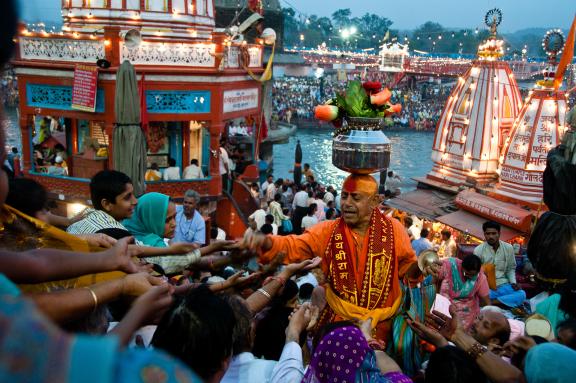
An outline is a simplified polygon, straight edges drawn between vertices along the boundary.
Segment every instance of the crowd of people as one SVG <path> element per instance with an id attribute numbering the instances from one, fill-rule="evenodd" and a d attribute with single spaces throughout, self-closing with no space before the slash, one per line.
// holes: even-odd
<path id="1" fill-rule="evenodd" d="M 508 318 L 507 313 L 526 298 L 515 281 L 516 261 L 510 245 L 500 239 L 500 224 L 489 221 L 483 225 L 484 242 L 461 258 L 447 234 L 443 239 L 442 260 L 425 256 L 429 249 L 424 227 L 417 235 L 409 220 L 395 218 L 383 205 L 375 178 L 351 173 L 338 187 L 318 184 L 310 165 L 302 168 L 303 181 L 268 178 L 262 185 L 251 185 L 253 196 L 261 204 L 243 238 L 229 238 L 217 227 L 208 228 L 198 209 L 201 198 L 193 189 L 186 192 L 180 204 L 163 193 L 150 192 L 136 197 L 130 176 L 114 170 L 103 170 L 90 179 L 89 188 L 92 207 L 70 218 L 48 209 L 48 195 L 44 187 L 32 179 L 16 177 L 9 182 L 3 168 L 0 172 L 0 375 L 3 381 L 20 382 L 337 382 L 529 382 L 570 382 L 576 375 L 576 276 L 572 272 L 565 281 L 541 277 L 549 285 L 548 294 L 536 307 L 538 327 Z M 0 63 L 8 60 L 17 24 L 15 1 L 6 1 L 0 19 Z M 7 158 L 4 129 L 0 129 L 0 160 Z M 225 160 L 222 176 L 231 170 Z M 549 335 L 540 324 L 549 323 Z M 220 156 L 227 152 L 223 141 Z"/>
<path id="2" fill-rule="evenodd" d="M 429 86 L 425 87 L 421 86 L 419 90 L 402 89 L 397 90 L 393 90 L 393 97 L 400 102 L 403 106 L 401 113 L 393 118 L 395 125 L 402 127 L 418 130 L 434 130 L 439 119 L 444 105 L 452 87 L 440 86 Z"/>
<path id="3" fill-rule="evenodd" d="M 252 195 L 260 209 L 256 210 L 249 218 L 251 230 L 283 235 L 295 233 L 300 234 L 317 223 L 327 220 L 335 220 L 341 216 L 340 205 L 340 198 L 334 186 L 330 185 L 324 185 L 316 181 L 314 173 L 309 164 L 305 163 L 303 167 L 302 175 L 305 181 L 301 183 L 296 183 L 292 180 L 279 178 L 275 180 L 273 175 L 268 175 L 266 180 L 261 185 L 254 183 L 250 186 Z"/>
<path id="4" fill-rule="evenodd" d="M 18 104 L 18 89 L 17 78 L 15 73 L 13 67 L 7 65 L 1 73 L 0 78 L 0 105 L 7 107 L 16 107 Z"/>
<path id="5" fill-rule="evenodd" d="M 94 368 L 110 374 L 106 381 L 129 381 L 140 375 L 150 382 L 163 381 L 159 376 L 181 381 L 320 382 L 344 381 L 409 382 L 519 381 L 523 375 L 529 382 L 547 381 L 561 382 L 576 371 L 543 369 L 540 359 L 556 359 L 562 364 L 576 358 L 576 328 L 573 285 L 563 287 L 538 304 L 536 311 L 549 318 L 555 331 L 548 338 L 525 334 L 520 321 L 507 318 L 507 310 L 526 298 L 514 283 L 515 259 L 510 245 L 499 240 L 500 225 L 490 221 L 483 225 L 486 241 L 461 260 L 449 232 L 443 233 L 441 260 L 420 270 L 415 261 L 433 246 L 426 243 L 428 232 L 423 228 L 417 235 L 410 219 L 383 218 L 390 227 L 375 229 L 369 218 L 382 215 L 376 182 L 369 176 L 350 176 L 339 189 L 317 183 L 308 164 L 302 171 L 306 181 L 294 192 L 294 182 L 270 177 L 259 187 L 253 184 L 253 197 L 268 207 L 251 216 L 251 226 L 240 243 L 224 239 L 226 234 L 214 226 L 207 236 L 204 219 L 197 209 L 200 197 L 193 189 L 186 192 L 181 205 L 160 193 L 147 193 L 136 199 L 129 176 L 113 170 L 102 171 L 89 182 L 93 207 L 70 219 L 47 211 L 47 191 L 33 180 L 17 177 L 9 183 L 3 213 L 11 217 L 4 220 L 0 261 L 2 276 L 2 332 L 13 340 L 4 344 L 0 357 L 4 361 L 17 351 L 36 361 L 46 357 L 42 350 L 63 343 L 91 344 L 68 351 L 77 365 L 56 364 L 48 370 L 44 362 L 25 372 L 9 370 L 16 381 L 27 381 L 29 374 L 69 377 L 61 381 L 78 381 L 77 371 L 91 356 L 109 353 L 108 365 L 98 359 Z M 332 281 L 350 273 L 356 278 L 350 263 L 334 262 L 341 250 L 347 255 L 357 253 L 356 262 L 367 262 L 364 251 L 394 254 L 399 267 L 387 280 L 394 295 L 403 296 L 397 289 L 409 288 L 411 297 L 430 294 L 433 305 L 417 299 L 406 307 L 403 315 L 381 313 L 377 306 L 361 314 L 349 310 Z M 329 241 L 360 233 L 364 227 L 368 247 L 351 239 L 350 249 Z M 371 236 L 370 231 L 393 232 L 392 248 L 367 250 L 388 244 Z M 42 339 L 42 347 L 15 350 L 24 337 Z M 494 265 L 497 286 L 492 288 L 485 273 L 485 265 Z M 68 252 L 85 243 L 94 253 Z M 17 235 L 33 236 L 23 249 Z M 396 337 L 395 328 L 410 334 L 411 340 Z M 39 231 L 39 222 L 52 228 Z M 55 249 L 42 247 L 47 240 Z M 85 273 L 94 275 L 82 283 Z M 256 259 L 255 248 L 263 252 Z M 357 271 L 369 266 L 357 264 Z"/>
<path id="6" fill-rule="evenodd" d="M 274 118 L 291 123 L 295 118 L 312 120 L 314 113 L 314 106 L 318 105 L 335 96 L 336 93 L 344 91 L 346 85 L 346 81 L 337 81 L 334 76 L 327 75 L 321 78 L 311 77 L 282 77 L 274 79 L 273 90 L 273 106 Z M 401 113 L 393 117 L 394 126 L 419 130 L 434 130 L 441 113 L 444 104 L 449 94 L 451 87 L 438 85 L 420 84 L 413 89 L 405 88 L 399 88 L 392 91 L 392 102 L 403 104 Z M 368 78 L 372 81 L 384 81 L 385 85 L 391 81 L 388 77 L 378 72 L 370 72 Z"/>
<path id="7" fill-rule="evenodd" d="M 282 77 L 274 79 L 273 86 L 273 111 L 276 115 L 278 119 L 286 121 L 290 123 L 292 118 L 313 119 L 313 106 L 319 104 L 324 95 L 320 88 L 320 80 L 315 77 Z"/>

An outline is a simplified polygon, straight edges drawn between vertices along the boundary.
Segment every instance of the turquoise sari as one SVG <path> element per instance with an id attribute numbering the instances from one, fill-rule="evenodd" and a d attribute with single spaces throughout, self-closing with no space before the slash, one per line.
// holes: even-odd
<path id="1" fill-rule="evenodd" d="M 423 362 L 429 358 L 429 352 L 422 347 L 418 336 L 407 323 L 404 316 L 399 313 L 392 319 L 392 338 L 388 345 L 387 350 L 388 354 L 394 358 L 406 375 L 413 376 L 420 369 Z M 403 306 L 410 316 L 422 322 L 433 305 L 436 297 L 436 288 L 430 275 L 422 282 L 420 287 L 410 287 L 408 283 L 401 283 L 403 291 Z"/>
<path id="2" fill-rule="evenodd" d="M 0 273 L 0 350 L 0 382 L 68 382 L 75 383 L 156 382 L 160 381 L 168 383 L 185 382 L 200 382 L 196 375 L 180 362 L 159 351 L 139 349 L 121 350 L 116 336 L 101 336 L 71 335 L 61 330 L 41 314 L 31 302 L 22 298 L 17 287 Z"/>

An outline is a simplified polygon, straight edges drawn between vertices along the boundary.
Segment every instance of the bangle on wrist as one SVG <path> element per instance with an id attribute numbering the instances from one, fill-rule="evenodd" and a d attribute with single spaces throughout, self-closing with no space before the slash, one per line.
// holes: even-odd
<path id="1" fill-rule="evenodd" d="M 471 359 L 476 360 L 489 350 L 486 347 L 482 345 L 477 342 L 475 342 L 471 347 L 466 350 L 467 355 L 471 358 Z"/>
<path id="2" fill-rule="evenodd" d="M 265 290 L 262 288 L 261 288 L 256 291 L 260 293 L 269 299 L 271 299 L 271 295 Z"/>
<path id="3" fill-rule="evenodd" d="M 89 287 L 84 287 L 84 289 L 88 290 L 90 293 L 92 297 L 93 301 L 93 307 L 92 311 L 94 311 L 97 309 L 98 305 L 98 298 L 95 292 Z"/>
<path id="4" fill-rule="evenodd" d="M 368 341 L 368 344 L 371 349 L 375 351 L 384 351 L 385 349 L 385 342 L 381 340 L 372 339 Z"/>

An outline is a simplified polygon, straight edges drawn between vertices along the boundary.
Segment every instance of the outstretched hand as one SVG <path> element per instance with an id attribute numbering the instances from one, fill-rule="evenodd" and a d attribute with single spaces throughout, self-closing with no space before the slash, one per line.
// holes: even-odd
<path id="1" fill-rule="evenodd" d="M 90 245 L 96 247 L 100 247 L 108 249 L 114 246 L 117 242 L 117 240 L 105 234 L 101 233 L 96 233 L 92 234 L 83 234 L 76 236 L 86 241 Z"/>
<path id="2" fill-rule="evenodd" d="M 122 295 L 129 296 L 139 296 L 144 294 L 155 286 L 163 285 L 167 283 L 161 278 L 152 276 L 145 272 L 141 273 L 131 274 L 124 277 L 122 281 Z"/>
<path id="3" fill-rule="evenodd" d="M 150 323 L 154 323 L 160 319 L 169 308 L 172 302 L 172 295 L 175 288 L 167 283 L 154 287 L 134 301 L 132 307 L 120 322 L 111 332 L 119 338 L 120 344 L 127 345 L 135 331 L 142 326 Z"/>
<path id="4" fill-rule="evenodd" d="M 502 354 L 507 357 L 511 358 L 514 363 L 516 355 L 525 355 L 532 347 L 536 346 L 536 343 L 532 337 L 528 336 L 520 336 L 511 341 L 506 342 L 503 347 Z"/>
<path id="5" fill-rule="evenodd" d="M 169 248 L 170 248 L 170 253 L 175 255 L 182 254 L 186 254 L 191 252 L 200 247 L 199 245 L 195 243 L 179 242 L 177 243 L 172 243 Z"/>
<path id="6" fill-rule="evenodd" d="M 246 271 L 240 270 L 242 271 L 237 272 L 231 276 L 226 280 L 228 287 L 237 287 L 245 285 L 250 283 L 256 280 L 261 277 L 261 273 L 259 272 L 253 273 L 247 276 L 244 276 L 245 272 Z"/>
<path id="7" fill-rule="evenodd" d="M 368 341 L 372 340 L 372 319 L 371 317 L 363 321 L 359 320 L 358 319 L 357 325 L 363 334 L 367 342 Z"/>
<path id="8" fill-rule="evenodd" d="M 440 312 L 435 310 L 426 317 L 426 324 L 430 327 L 438 331 L 442 336 L 448 340 L 452 340 L 454 333 L 458 330 L 463 330 L 463 327 L 459 319 L 454 305 L 451 305 L 449 309 L 450 315 L 452 316 L 451 318 L 444 314 Z"/>
<path id="9" fill-rule="evenodd" d="M 286 256 L 286 254 L 282 252 L 279 252 L 279 253 L 275 255 L 273 259 L 268 264 L 264 265 L 261 267 L 261 271 L 264 275 L 268 275 L 272 274 L 282 265 L 284 260 Z"/>
<path id="10" fill-rule="evenodd" d="M 141 325 L 156 323 L 168 309 L 172 303 L 173 299 L 174 287 L 168 283 L 164 283 L 164 284 L 153 287 L 135 300 L 132 306 L 132 310 L 137 310 L 141 320 Z"/>
<path id="11" fill-rule="evenodd" d="M 252 232 L 252 233 L 245 235 L 240 245 L 241 249 L 247 249 L 256 252 L 260 251 L 268 241 L 268 237 L 260 232 Z"/>
<path id="12" fill-rule="evenodd" d="M 407 319 L 407 323 L 414 332 L 423 340 L 427 342 L 432 344 L 437 347 L 441 347 L 446 346 L 448 342 L 441 333 L 436 330 L 432 328 L 428 327 L 422 323 L 416 320 Z"/>
<path id="13" fill-rule="evenodd" d="M 233 250 L 239 248 L 240 244 L 236 241 L 230 240 L 221 240 L 213 242 L 207 246 L 208 250 L 205 255 L 215 252 Z"/>
<path id="14" fill-rule="evenodd" d="M 133 255 L 129 248 L 129 244 L 133 242 L 133 237 L 127 237 L 121 239 L 117 241 L 115 245 L 109 249 L 103 252 L 102 254 L 106 261 L 112 266 L 110 270 L 117 270 L 125 272 L 129 274 L 138 272 L 138 265 L 130 259 Z"/>
<path id="15" fill-rule="evenodd" d="M 292 276 L 293 275 L 314 269 L 320 265 L 322 261 L 322 257 L 314 257 L 316 258 L 306 260 L 298 263 L 293 263 L 286 266 L 283 271 L 284 271 Z"/>
<path id="16" fill-rule="evenodd" d="M 436 282 L 439 279 L 440 271 L 443 265 L 441 261 L 436 261 L 428 265 L 424 268 L 423 273 L 426 276 L 431 275 Z"/>
<path id="17" fill-rule="evenodd" d="M 286 343 L 293 341 L 298 342 L 300 338 L 301 333 L 308 328 L 313 316 L 313 312 L 312 307 L 309 303 L 303 303 L 296 311 L 291 314 L 289 324 L 286 330 Z"/>

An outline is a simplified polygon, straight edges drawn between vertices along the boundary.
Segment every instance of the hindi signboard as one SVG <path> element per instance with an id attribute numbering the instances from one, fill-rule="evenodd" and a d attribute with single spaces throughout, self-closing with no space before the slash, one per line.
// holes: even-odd
<path id="1" fill-rule="evenodd" d="M 98 81 L 98 67 L 94 65 L 88 65 L 78 64 L 75 68 L 74 74 L 72 96 L 72 108 L 83 111 L 94 112 L 96 107 L 97 79 Z"/>
<path id="2" fill-rule="evenodd" d="M 225 91 L 223 97 L 223 112 L 226 113 L 234 112 L 251 109 L 254 109 L 258 107 L 258 88 L 251 88 L 249 89 L 245 89 L 233 90 Z"/>

